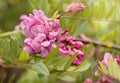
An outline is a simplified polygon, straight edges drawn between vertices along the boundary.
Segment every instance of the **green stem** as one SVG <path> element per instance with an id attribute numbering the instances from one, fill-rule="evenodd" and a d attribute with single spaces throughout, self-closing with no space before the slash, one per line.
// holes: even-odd
<path id="1" fill-rule="evenodd" d="M 6 32 L 1 34 L 0 33 L 0 38 L 8 37 L 13 34 L 21 33 L 21 30 L 19 30 L 17 31 Z"/>

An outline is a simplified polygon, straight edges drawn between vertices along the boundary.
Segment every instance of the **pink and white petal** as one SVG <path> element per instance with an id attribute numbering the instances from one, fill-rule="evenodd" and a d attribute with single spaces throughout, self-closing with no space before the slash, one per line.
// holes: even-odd
<path id="1" fill-rule="evenodd" d="M 108 59 L 113 59 L 113 56 L 109 53 L 105 53 L 104 58 L 105 61 L 108 61 Z"/>
<path id="2" fill-rule="evenodd" d="M 49 52 L 48 51 L 46 48 L 41 48 L 41 54 L 42 58 L 45 58 Z"/>
<path id="3" fill-rule="evenodd" d="M 27 30 L 23 30 L 23 32 L 22 33 L 26 36 L 32 38 L 36 37 L 35 36 L 35 35 L 31 33 L 31 32 Z"/>
<path id="4" fill-rule="evenodd" d="M 29 54 L 33 54 L 34 52 L 34 51 L 30 46 L 26 46 L 22 49 L 28 52 Z"/>
<path id="5" fill-rule="evenodd" d="M 29 47 L 32 43 L 32 39 L 30 38 L 26 38 L 24 41 L 25 46 L 26 45 L 29 45 Z"/>
<path id="6" fill-rule="evenodd" d="M 48 47 L 50 45 L 50 41 L 44 41 L 40 44 L 44 47 Z"/>

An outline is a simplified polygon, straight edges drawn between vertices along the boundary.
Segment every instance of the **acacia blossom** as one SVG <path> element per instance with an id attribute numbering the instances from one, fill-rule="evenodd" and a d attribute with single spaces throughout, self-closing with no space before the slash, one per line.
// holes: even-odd
<path id="1" fill-rule="evenodd" d="M 82 42 L 78 41 L 76 41 L 76 38 L 72 36 L 64 36 L 60 38 L 59 41 L 60 42 L 59 47 L 60 55 L 63 56 L 69 55 L 72 56 L 76 53 L 78 53 L 77 57 L 74 59 L 73 64 L 77 65 L 81 65 L 79 64 L 83 61 L 83 57 L 84 53 L 80 50 L 79 49 L 83 46 Z"/>
<path id="2" fill-rule="evenodd" d="M 59 36 L 60 37 L 61 28 L 59 26 L 59 20 L 57 19 L 53 19 L 49 18 L 45 15 L 43 11 L 39 10 L 33 10 L 33 15 L 31 14 L 30 13 L 28 17 L 27 15 L 23 15 L 19 18 L 21 19 L 21 23 L 15 28 L 16 30 L 21 29 L 23 30 L 23 34 L 27 37 L 24 41 L 24 46 L 26 47 L 22 48 L 27 51 L 28 52 L 30 53 L 28 54 L 41 54 L 41 55 L 44 59 L 50 51 L 54 48 L 56 47 L 56 45 L 55 41 L 58 40 Z"/>
<path id="3" fill-rule="evenodd" d="M 79 50 L 83 45 L 82 42 L 78 41 L 76 41 L 76 38 L 72 36 L 67 36 L 68 34 L 68 30 L 61 31 L 63 30 L 60 27 L 59 19 L 53 19 L 49 18 L 45 15 L 43 11 L 39 10 L 33 10 L 33 14 L 29 14 L 29 16 L 25 15 L 23 15 L 20 17 L 21 21 L 22 22 L 18 25 L 17 25 L 15 29 L 18 30 L 18 29 L 22 29 L 23 33 L 26 37 L 26 39 L 24 41 L 24 46 L 23 50 L 26 50 L 29 54 L 33 55 L 31 54 L 40 54 L 42 58 L 45 58 L 49 52 L 53 50 L 55 47 L 56 49 L 56 42 L 58 42 L 59 46 L 59 51 L 61 56 L 65 56 L 69 54 L 71 56 L 72 56 L 76 53 L 78 53 L 77 57 L 74 59 L 73 64 L 78 65 L 83 61 L 83 57 L 84 53 L 83 52 Z"/>

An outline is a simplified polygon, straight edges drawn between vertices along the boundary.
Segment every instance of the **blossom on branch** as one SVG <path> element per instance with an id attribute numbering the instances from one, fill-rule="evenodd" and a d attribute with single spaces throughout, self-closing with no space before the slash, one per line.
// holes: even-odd
<path id="1" fill-rule="evenodd" d="M 83 57 L 84 53 L 79 49 L 82 48 L 83 45 L 82 42 L 78 41 L 75 40 L 77 40 L 76 38 L 72 36 L 68 36 L 69 31 L 67 30 L 62 31 L 62 27 L 61 29 L 60 26 L 59 19 L 55 19 L 49 18 L 45 15 L 43 11 L 39 10 L 33 10 L 33 14 L 29 14 L 29 16 L 25 15 L 23 15 L 20 17 L 21 21 L 22 22 L 18 25 L 17 25 L 15 29 L 18 30 L 18 29 L 22 29 L 23 34 L 27 37 L 24 41 L 24 46 L 23 50 L 26 50 L 28 53 L 32 55 L 33 54 L 40 54 L 42 58 L 45 58 L 48 54 L 49 53 L 55 48 L 57 47 L 57 43 L 56 45 L 57 42 L 59 46 L 60 55 L 63 56 L 69 55 L 72 56 L 76 53 L 78 53 L 77 57 L 74 59 L 73 64 L 78 65 L 83 61 Z"/>

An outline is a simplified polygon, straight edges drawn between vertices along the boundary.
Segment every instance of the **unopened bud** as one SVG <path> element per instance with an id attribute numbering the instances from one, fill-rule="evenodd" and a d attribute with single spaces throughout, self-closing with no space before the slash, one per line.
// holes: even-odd
<path id="1" fill-rule="evenodd" d="M 65 12 L 70 12 L 74 14 L 79 13 L 77 12 L 83 11 L 86 7 L 83 3 L 75 2 L 74 2 L 70 4 L 66 7 Z"/>
<path id="2" fill-rule="evenodd" d="M 84 83 L 93 83 L 92 79 L 90 78 L 89 78 L 85 80 Z"/>

